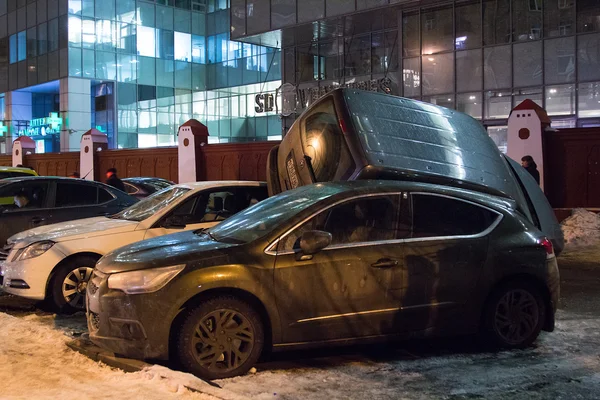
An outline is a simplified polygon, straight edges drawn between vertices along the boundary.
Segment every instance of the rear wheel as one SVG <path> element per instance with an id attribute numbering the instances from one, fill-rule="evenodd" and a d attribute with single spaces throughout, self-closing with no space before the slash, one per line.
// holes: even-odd
<path id="1" fill-rule="evenodd" d="M 484 326 L 486 335 L 495 345 L 505 348 L 524 348 L 531 345 L 537 338 L 543 326 L 546 313 L 546 306 L 538 289 L 533 284 L 513 282 L 502 286 L 494 291 L 486 308 L 484 319 Z"/>
<path id="2" fill-rule="evenodd" d="M 182 366 L 190 372 L 203 379 L 209 380 L 226 378 L 246 373 L 257 361 L 262 351 L 264 342 L 264 331 L 260 316 L 249 304 L 234 297 L 225 296 L 212 298 L 201 302 L 199 306 L 189 311 L 183 321 L 177 340 L 177 355 Z"/>
<path id="3" fill-rule="evenodd" d="M 70 313 L 80 311 L 85 311 L 85 298 L 88 283 L 91 277 L 97 260 L 92 257 L 86 256 L 81 256 L 75 258 L 60 266 L 50 283 L 51 305 L 58 313 Z"/>

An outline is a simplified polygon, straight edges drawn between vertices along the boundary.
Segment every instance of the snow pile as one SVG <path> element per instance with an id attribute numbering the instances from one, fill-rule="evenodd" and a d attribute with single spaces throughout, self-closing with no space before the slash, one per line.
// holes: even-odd
<path id="1" fill-rule="evenodd" d="M 570 246 L 590 246 L 600 242 L 600 215 L 583 209 L 574 209 L 571 216 L 564 220 L 561 224 L 566 244 Z"/>
<path id="2" fill-rule="evenodd" d="M 216 398 L 233 400 L 243 398 L 228 391 L 213 387 L 189 374 L 172 371 L 163 367 L 155 366 L 136 373 L 126 373 L 96 362 L 68 348 L 65 343 L 70 340 L 62 331 L 51 325 L 54 316 L 29 315 L 23 318 L 18 318 L 0 312 L 0 398 L 4 400 L 29 399 L 54 399 L 58 398 L 135 400 L 190 399 L 207 400 Z"/>

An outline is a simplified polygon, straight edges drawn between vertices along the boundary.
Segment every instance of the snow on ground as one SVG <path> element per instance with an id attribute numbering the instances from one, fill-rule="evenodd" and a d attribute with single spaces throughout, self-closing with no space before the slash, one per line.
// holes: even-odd
<path id="1" fill-rule="evenodd" d="M 567 246 L 571 247 L 576 246 L 588 246 L 600 243 L 600 215 L 583 209 L 574 209 L 571 216 L 564 220 L 561 224 Z"/>
<path id="2" fill-rule="evenodd" d="M 205 400 L 218 398 L 235 400 L 244 397 L 212 387 L 191 375 L 173 371 L 158 365 L 136 373 L 125 373 L 94 361 L 68 348 L 65 343 L 72 339 L 64 333 L 80 330 L 85 321 L 82 315 L 58 319 L 52 314 L 30 314 L 20 318 L 0 312 L 0 398 L 4 400 L 29 399 L 52 399 L 72 397 L 76 399 L 106 399 L 133 400 L 194 399 Z M 202 394 L 186 388 L 191 388 L 215 394 L 219 397 Z"/>
<path id="3" fill-rule="evenodd" d="M 413 345 L 407 346 L 402 344 L 374 347 L 370 351 L 333 357 L 307 358 L 281 364 L 266 370 L 253 375 L 217 381 L 222 387 L 255 399 L 366 399 L 461 399 L 474 398 L 497 399 L 537 399 L 562 398 L 557 393 L 563 394 L 565 398 L 600 398 L 600 318 L 562 313 L 555 333 L 543 334 L 535 348 L 519 351 L 509 351 L 497 353 L 475 351 L 468 344 L 463 348 L 445 344 L 440 346 L 433 342 L 427 342 L 417 345 L 420 349 L 415 352 Z"/>

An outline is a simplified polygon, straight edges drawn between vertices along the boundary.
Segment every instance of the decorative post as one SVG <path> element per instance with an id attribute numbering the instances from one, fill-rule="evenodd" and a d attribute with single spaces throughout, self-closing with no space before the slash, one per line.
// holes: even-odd
<path id="1" fill-rule="evenodd" d="M 100 175 L 98 158 L 97 153 L 108 149 L 108 136 L 93 128 L 84 133 L 81 138 L 80 161 L 80 173 L 82 179 L 91 180 L 100 180 Z"/>
<path id="2" fill-rule="evenodd" d="M 203 171 L 205 170 L 204 159 L 202 151 L 202 147 L 208 143 L 208 128 L 197 120 L 191 119 L 179 127 L 178 134 L 178 173 L 179 183 L 195 182 L 203 179 Z"/>
<path id="3" fill-rule="evenodd" d="M 12 157 L 12 161 L 13 167 L 20 165 L 25 165 L 25 161 L 26 155 L 34 154 L 36 149 L 36 145 L 34 140 L 27 136 L 20 136 L 13 142 Z"/>
<path id="4" fill-rule="evenodd" d="M 519 163 L 522 157 L 529 155 L 533 158 L 538 167 L 540 175 L 540 185 L 543 191 L 544 185 L 544 163 L 543 140 L 543 132 L 550 127 L 551 121 L 546 112 L 543 108 L 530 99 L 526 99 L 514 108 L 509 116 L 508 125 L 507 155 Z"/>

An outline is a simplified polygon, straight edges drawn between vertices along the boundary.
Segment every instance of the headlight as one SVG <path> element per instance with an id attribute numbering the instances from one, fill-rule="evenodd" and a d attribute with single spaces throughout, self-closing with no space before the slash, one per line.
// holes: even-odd
<path id="1" fill-rule="evenodd" d="M 185 265 L 178 265 L 174 266 L 165 267 L 141 270 L 129 272 L 117 273 L 110 275 L 108 279 L 108 287 L 111 289 L 117 289 L 129 294 L 151 293 L 159 290 L 162 288 L 184 269 Z"/>
<path id="2" fill-rule="evenodd" d="M 55 243 L 51 241 L 41 241 L 43 242 L 38 242 L 31 244 L 23 249 L 17 250 L 15 255 L 12 261 L 21 261 L 37 257 L 43 254 L 51 248 Z"/>

